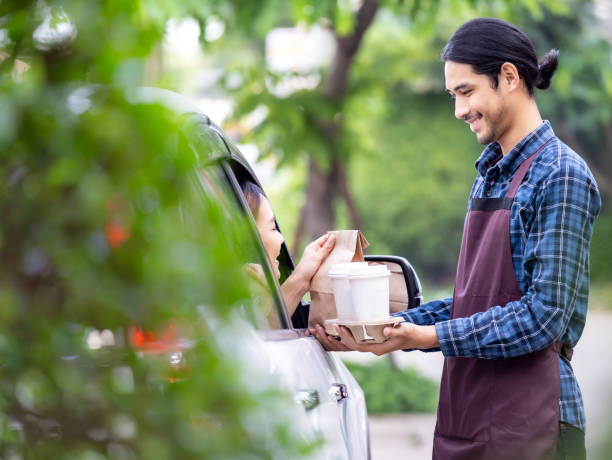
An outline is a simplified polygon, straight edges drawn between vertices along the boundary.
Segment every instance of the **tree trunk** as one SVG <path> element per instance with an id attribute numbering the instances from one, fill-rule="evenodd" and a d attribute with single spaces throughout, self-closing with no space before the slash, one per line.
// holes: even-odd
<path id="1" fill-rule="evenodd" d="M 360 228 L 360 220 L 347 183 L 345 166 L 339 159 L 340 142 L 338 138 L 341 131 L 341 117 L 334 117 L 334 120 L 321 120 L 319 124 L 325 135 L 330 139 L 332 147 L 329 153 L 331 161 L 327 171 L 322 171 L 310 157 L 305 202 L 301 210 L 300 216 L 294 239 L 293 248 L 294 253 L 298 253 L 303 237 L 313 240 L 322 234 L 334 228 L 334 207 L 336 198 L 339 194 L 345 202 L 347 206 L 353 227 Z M 336 36 L 336 50 L 335 57 L 326 82 L 324 92 L 325 96 L 341 105 L 345 95 L 350 69 L 366 31 L 372 22 L 379 7 L 378 3 L 374 0 L 364 0 L 356 15 L 355 28 L 351 35 L 340 37 Z"/>
<path id="2" fill-rule="evenodd" d="M 309 157 L 308 182 L 306 190 L 307 199 L 303 208 L 303 220 L 304 233 L 312 240 L 334 227 L 334 213 L 333 204 L 335 200 L 336 191 L 333 181 L 331 180 L 331 170 L 326 172 L 321 170 L 313 159 Z"/>

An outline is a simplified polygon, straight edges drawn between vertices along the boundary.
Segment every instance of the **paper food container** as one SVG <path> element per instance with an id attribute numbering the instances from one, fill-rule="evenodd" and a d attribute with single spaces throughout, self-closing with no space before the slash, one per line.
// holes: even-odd
<path id="1" fill-rule="evenodd" d="M 384 343 L 387 339 L 383 334 L 384 327 L 393 327 L 405 320 L 401 317 L 387 317 L 389 318 L 376 321 L 350 321 L 334 319 L 326 320 L 324 324 L 325 332 L 329 335 L 338 336 L 333 327 L 333 324 L 338 324 L 347 327 L 351 332 L 353 336 L 358 343 Z"/>

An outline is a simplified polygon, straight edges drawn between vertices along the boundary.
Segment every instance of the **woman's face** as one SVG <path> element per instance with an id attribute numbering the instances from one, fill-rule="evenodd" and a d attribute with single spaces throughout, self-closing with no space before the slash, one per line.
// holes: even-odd
<path id="1" fill-rule="evenodd" d="M 284 241 L 283 236 L 277 231 L 273 212 L 268 200 L 264 197 L 261 198 L 257 214 L 256 225 L 262 240 L 265 249 L 271 262 L 276 277 L 280 279 L 279 263 L 277 259 L 280 253 L 281 246 Z"/>

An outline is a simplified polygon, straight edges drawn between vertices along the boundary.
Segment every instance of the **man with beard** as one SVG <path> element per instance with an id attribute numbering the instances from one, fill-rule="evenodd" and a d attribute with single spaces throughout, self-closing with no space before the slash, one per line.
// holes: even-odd
<path id="1" fill-rule="evenodd" d="M 435 459 L 516 459 L 585 458 L 585 416 L 580 390 L 571 366 L 572 351 L 581 336 L 586 318 L 589 283 L 589 247 L 595 219 L 602 205 L 595 180 L 582 158 L 556 137 L 549 122 L 542 120 L 533 93 L 535 88 L 547 90 L 558 63 L 558 51 L 552 50 L 539 62 L 529 38 L 516 27 L 501 20 L 482 18 L 467 22 L 454 33 L 442 52 L 446 89 L 455 102 L 455 117 L 468 123 L 480 143 L 486 146 L 476 163 L 477 176 L 470 195 L 453 296 L 399 313 L 406 320 L 397 327 L 384 329 L 388 340 L 383 344 L 357 345 L 348 329 L 337 326 L 339 342 L 318 327 L 312 331 L 327 349 L 369 351 L 379 354 L 401 349 L 440 350 L 445 357 L 433 451 Z"/>

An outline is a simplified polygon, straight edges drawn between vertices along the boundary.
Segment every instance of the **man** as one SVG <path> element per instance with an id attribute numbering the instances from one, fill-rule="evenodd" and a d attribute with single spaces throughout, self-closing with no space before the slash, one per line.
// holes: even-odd
<path id="1" fill-rule="evenodd" d="M 518 459 L 585 458 L 584 436 L 585 419 L 580 390 L 570 364 L 573 349 L 581 335 L 586 318 L 589 275 L 589 247 L 594 220 L 602 206 L 597 186 L 585 162 L 555 135 L 548 121 L 543 121 L 533 96 L 534 88 L 547 89 L 558 62 L 558 51 L 549 51 L 539 64 L 533 46 L 525 34 L 514 26 L 501 20 L 482 18 L 467 22 L 455 32 L 442 52 L 446 89 L 455 101 L 455 117 L 467 122 L 481 144 L 487 145 L 476 163 L 477 176 L 471 192 L 458 264 L 453 298 L 430 302 L 399 314 L 406 320 L 398 327 L 384 329 L 390 340 L 378 345 L 358 345 L 347 329 L 338 327 L 341 342 L 336 342 L 319 328 L 312 331 L 327 349 L 352 349 L 380 354 L 400 349 L 440 349 L 445 357 L 433 451 L 435 459 Z"/>

